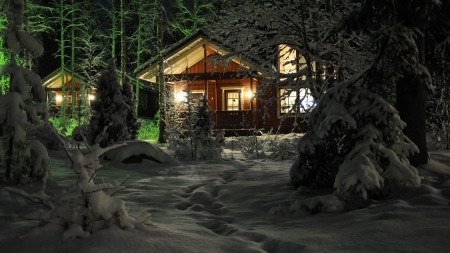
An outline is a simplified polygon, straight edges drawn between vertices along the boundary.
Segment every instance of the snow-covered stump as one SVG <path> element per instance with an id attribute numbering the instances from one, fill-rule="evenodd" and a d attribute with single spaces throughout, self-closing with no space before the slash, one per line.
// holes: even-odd
<path id="1" fill-rule="evenodd" d="M 290 171 L 291 182 L 295 187 L 306 186 L 312 188 L 336 188 L 335 194 L 342 196 L 366 199 L 372 197 L 381 197 L 386 195 L 390 187 L 402 185 L 420 185 L 420 179 L 416 168 L 410 165 L 407 157 L 419 151 L 417 146 L 408 139 L 401 131 L 406 125 L 400 118 L 397 111 L 382 98 L 366 89 L 352 86 L 349 82 L 338 85 L 327 91 L 317 106 L 312 112 L 309 121 L 309 131 L 297 142 L 297 150 L 298 156 Z"/>
<path id="2" fill-rule="evenodd" d="M 115 145 L 104 149 L 97 144 L 89 147 L 89 154 L 82 154 L 80 150 L 76 149 L 72 151 L 66 150 L 69 160 L 65 165 L 74 171 L 78 177 L 77 181 L 60 194 L 54 195 L 48 195 L 45 191 L 46 182 L 49 176 L 49 170 L 46 166 L 43 179 L 44 183 L 41 191 L 31 194 L 19 189 L 10 187 L 4 187 L 7 191 L 18 194 L 34 202 L 43 204 L 47 210 L 42 210 L 28 216 L 27 218 L 39 220 L 43 226 L 39 228 L 44 230 L 53 229 L 58 230 L 62 227 L 64 231 L 62 238 L 63 241 L 72 238 L 85 238 L 90 236 L 90 234 L 102 229 L 105 229 L 113 225 L 123 228 L 134 228 L 136 225 L 144 223 L 150 216 L 148 213 L 144 213 L 137 219 L 130 217 L 125 209 L 125 202 L 112 196 L 126 187 L 122 186 L 126 179 L 121 182 L 114 181 L 110 183 L 103 182 L 99 184 L 94 184 L 94 179 L 96 172 L 101 168 L 98 158 L 104 153 L 110 150 L 126 145 L 126 144 Z"/>

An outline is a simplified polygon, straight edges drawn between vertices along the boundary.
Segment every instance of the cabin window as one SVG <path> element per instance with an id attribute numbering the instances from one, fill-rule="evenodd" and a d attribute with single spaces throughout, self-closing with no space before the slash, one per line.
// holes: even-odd
<path id="1" fill-rule="evenodd" d="M 179 105 L 179 109 L 182 110 L 187 110 L 188 102 L 187 98 L 187 94 L 186 90 L 184 91 L 179 91 L 175 93 L 175 100 Z M 205 93 L 197 91 L 192 91 L 191 89 L 191 98 L 189 101 L 190 106 L 197 106 L 203 98 Z"/>
<path id="2" fill-rule="evenodd" d="M 244 92 L 244 88 L 243 86 L 233 87 L 229 86 L 231 87 L 221 87 L 222 93 L 222 110 L 229 111 L 233 111 L 244 110 L 244 103 L 243 105 L 244 96 L 243 98 Z"/>
<path id="3" fill-rule="evenodd" d="M 147 109 L 147 105 L 148 103 L 147 98 L 147 94 L 143 94 L 141 93 L 140 92 L 139 97 L 138 107 L 142 109 Z"/>
<path id="4" fill-rule="evenodd" d="M 229 90 L 225 91 L 225 110 L 230 111 L 234 111 L 241 110 L 241 91 L 239 90 Z"/>
<path id="5" fill-rule="evenodd" d="M 298 90 L 286 89 L 280 89 L 279 91 L 280 101 L 279 106 L 280 104 L 279 111 L 280 115 L 290 113 L 288 114 L 296 115 L 296 109 L 298 113 L 304 113 L 315 106 L 315 102 L 314 99 L 310 93 L 309 89 L 303 88 Z M 296 108 L 296 100 L 298 105 Z"/>

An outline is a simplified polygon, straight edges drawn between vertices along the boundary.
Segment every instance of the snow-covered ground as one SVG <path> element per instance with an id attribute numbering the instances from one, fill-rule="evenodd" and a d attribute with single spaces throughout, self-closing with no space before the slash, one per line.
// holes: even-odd
<path id="1" fill-rule="evenodd" d="M 33 232 L 37 222 L 23 219 L 26 214 L 42 207 L 0 188 L 0 252 L 81 252 L 85 253 L 138 252 L 203 252 L 208 253 L 231 252 L 247 253 L 266 252 L 292 253 L 309 252 L 450 252 L 450 152 L 431 152 L 432 162 L 419 170 L 422 180 L 421 186 L 398 192 L 392 198 L 380 201 L 373 201 L 368 208 L 333 214 L 311 214 L 307 211 L 296 213 L 270 214 L 271 208 L 279 206 L 289 207 L 294 200 L 320 194 L 327 194 L 331 191 L 314 191 L 308 196 L 298 194 L 289 182 L 289 171 L 293 160 L 247 159 L 239 151 L 226 149 L 222 159 L 206 161 L 182 161 L 181 165 L 166 165 L 143 159 L 142 163 L 123 164 L 115 160 L 101 162 L 105 165 L 96 176 L 96 182 L 118 180 L 131 176 L 125 184 L 127 188 L 116 195 L 125 201 L 130 215 L 136 217 L 147 210 L 152 215 L 146 226 L 123 230 L 115 226 L 97 232 L 85 239 L 70 239 L 64 242 L 61 238 L 62 231 Z M 63 167 L 67 157 L 63 151 L 51 151 L 50 155 L 52 160 L 52 173 L 55 180 L 48 185 L 48 192 L 75 182 L 75 173 Z M 29 191 L 39 185 L 22 187 Z"/>

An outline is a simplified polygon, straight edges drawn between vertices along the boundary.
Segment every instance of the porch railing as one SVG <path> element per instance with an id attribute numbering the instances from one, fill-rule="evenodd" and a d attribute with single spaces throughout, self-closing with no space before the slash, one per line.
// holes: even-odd
<path id="1" fill-rule="evenodd" d="M 249 129 L 253 127 L 254 116 L 252 110 L 241 110 L 237 111 L 217 111 L 213 114 L 213 118 L 215 123 L 215 129 Z"/>

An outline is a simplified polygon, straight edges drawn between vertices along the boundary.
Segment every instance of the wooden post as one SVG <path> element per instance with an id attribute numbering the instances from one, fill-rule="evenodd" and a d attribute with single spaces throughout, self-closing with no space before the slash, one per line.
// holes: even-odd
<path id="1" fill-rule="evenodd" d="M 206 46 L 207 45 L 203 44 L 204 54 L 204 73 L 206 77 L 207 69 L 206 69 L 207 67 L 207 55 Z M 208 92 L 207 81 L 205 77 L 204 84 L 204 97 L 207 98 L 208 98 Z"/>

